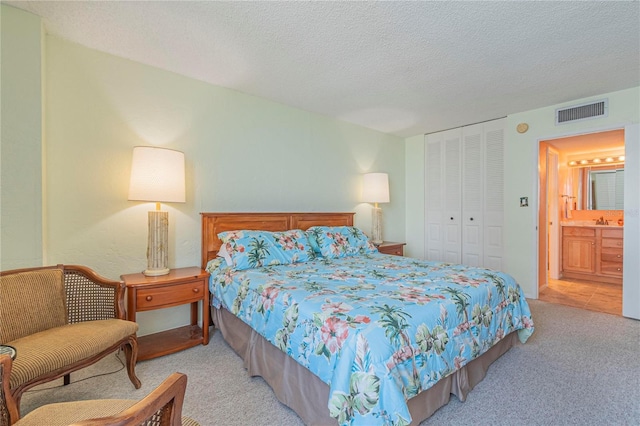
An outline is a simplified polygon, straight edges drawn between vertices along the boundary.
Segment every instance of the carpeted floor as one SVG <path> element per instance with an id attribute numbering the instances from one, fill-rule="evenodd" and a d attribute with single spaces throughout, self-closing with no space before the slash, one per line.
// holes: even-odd
<path id="1" fill-rule="evenodd" d="M 640 425 L 640 321 L 534 300 L 530 302 L 536 331 L 526 344 L 516 346 L 492 365 L 486 377 L 469 395 L 463 404 L 452 395 L 451 402 L 421 424 L 424 425 Z M 248 377 L 241 360 L 222 340 L 220 333 L 215 332 L 208 346 L 201 346 L 138 364 L 137 373 L 143 384 L 141 390 L 134 390 L 124 369 L 112 374 L 90 377 L 119 370 L 122 366 L 116 356 L 111 356 L 97 364 L 72 375 L 73 384 L 65 387 L 59 386 L 61 382 L 45 385 L 54 388 L 29 392 L 22 399 L 23 414 L 43 404 L 77 399 L 122 398 L 141 399 L 172 372 L 179 371 L 188 374 L 188 384 L 183 413 L 199 421 L 203 425 L 303 425 L 294 412 L 278 402 L 273 393 L 261 378 Z"/>

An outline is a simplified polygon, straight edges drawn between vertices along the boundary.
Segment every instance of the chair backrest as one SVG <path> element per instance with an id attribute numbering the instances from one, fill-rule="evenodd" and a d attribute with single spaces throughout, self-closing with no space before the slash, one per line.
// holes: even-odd
<path id="1" fill-rule="evenodd" d="M 71 324 L 84 321 L 109 319 L 118 317 L 115 302 L 119 301 L 118 286 L 99 285 L 105 279 L 100 277 L 92 270 L 86 267 L 75 265 L 57 265 L 63 267 L 66 298 L 66 305 L 68 316 L 68 320 Z M 118 284 L 115 281 L 111 284 Z M 119 317 L 124 319 L 124 316 Z"/>
<path id="2" fill-rule="evenodd" d="M 76 423 L 70 426 L 136 426 L 140 425 L 151 426 L 180 426 L 182 409 L 187 381 L 187 375 L 180 373 L 173 373 L 159 386 L 147 396 L 129 408 L 116 415 L 100 418 L 91 419 Z"/>
<path id="3" fill-rule="evenodd" d="M 187 376 L 182 373 L 173 373 L 154 390 L 144 398 L 118 414 L 106 417 L 89 419 L 75 423 L 71 426 L 181 426 L 182 409 L 187 382 Z M 12 361 L 9 355 L 0 355 L 0 426 L 8 426 L 17 421 L 19 416 L 18 410 L 9 390 L 9 380 Z M 54 410 L 60 410 L 58 403 Z M 95 402 L 103 402 L 109 400 L 98 400 Z M 48 406 L 44 406 L 39 409 L 44 409 Z M 29 417 L 28 413 L 25 420 Z"/>
<path id="4" fill-rule="evenodd" d="M 56 327 L 64 325 L 68 322 L 65 299 L 64 278 L 62 269 L 44 268 L 35 268 L 31 270 L 23 270 L 12 273 L 12 271 L 3 272 L 0 278 L 0 327 L 0 343 L 7 343 L 25 336 Z"/>

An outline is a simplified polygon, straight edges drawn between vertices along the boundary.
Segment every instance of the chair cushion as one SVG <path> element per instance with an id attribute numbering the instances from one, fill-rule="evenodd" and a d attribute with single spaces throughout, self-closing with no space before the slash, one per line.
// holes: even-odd
<path id="1" fill-rule="evenodd" d="M 96 400 L 78 401 L 50 404 L 37 408 L 20 419 L 14 426 L 67 426 L 73 423 L 89 419 L 112 416 L 126 410 L 139 401 L 133 400 L 118 400 L 108 399 L 106 400 Z M 182 426 L 201 426 L 198 422 L 188 417 L 182 417 Z"/>
<path id="2" fill-rule="evenodd" d="M 24 383 L 46 374 L 84 360 L 100 353 L 117 343 L 136 333 L 138 329 L 138 324 L 134 322 L 116 319 L 83 322 L 65 325 L 34 334 L 7 343 L 16 348 L 17 356 L 13 363 L 9 386 L 13 389 Z"/>
<path id="3" fill-rule="evenodd" d="M 67 324 L 63 271 L 59 269 L 43 269 L 45 270 L 30 271 L 7 275 L 0 277 L 0 302 L 2 306 L 0 310 L 0 343 L 7 343 L 35 333 Z"/>
<path id="4" fill-rule="evenodd" d="M 182 426 L 200 426 L 200 424 L 195 420 L 191 418 L 187 417 L 182 417 L 181 422 L 182 420 Z"/>
<path id="5" fill-rule="evenodd" d="M 112 400 L 95 400 L 79 401 L 49 404 L 42 406 L 27 414 L 14 424 L 16 426 L 66 426 L 79 421 L 95 418 L 111 416 L 127 409 L 139 401 L 133 400 Z"/>
<path id="6" fill-rule="evenodd" d="M 16 422 L 13 426 L 66 426 L 84 420 L 110 416 L 120 413 L 139 401 L 127 399 L 98 399 L 96 400 L 65 402 L 44 405 L 34 410 Z M 188 417 L 182 417 L 182 426 L 200 426 L 200 423 Z"/>

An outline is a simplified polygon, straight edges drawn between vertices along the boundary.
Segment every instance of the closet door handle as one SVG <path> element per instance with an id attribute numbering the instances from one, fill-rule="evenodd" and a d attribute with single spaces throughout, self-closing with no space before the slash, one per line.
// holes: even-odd
<path id="1" fill-rule="evenodd" d="M 473 221 L 475 219 L 472 217 L 471 216 L 470 221 Z"/>
<path id="2" fill-rule="evenodd" d="M 454 220 L 454 218 L 452 217 L 450 217 L 450 220 Z"/>

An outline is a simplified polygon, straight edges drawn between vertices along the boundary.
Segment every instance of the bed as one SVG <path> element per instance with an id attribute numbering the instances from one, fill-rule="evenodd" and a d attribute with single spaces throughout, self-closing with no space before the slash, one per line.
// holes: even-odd
<path id="1" fill-rule="evenodd" d="M 213 321 L 229 345 L 241 356 L 250 375 L 264 377 L 280 401 L 295 411 L 307 425 L 364 424 L 418 424 L 448 402 L 452 393 L 463 402 L 476 384 L 483 379 L 490 364 L 519 342 L 524 343 L 534 330 L 529 308 L 521 289 L 509 275 L 495 271 L 380 254 L 353 227 L 353 213 L 202 213 L 202 266 L 210 272 L 211 309 Z M 253 259 L 243 250 L 250 236 L 254 242 L 265 236 L 288 239 L 287 244 L 300 249 L 289 263 L 278 258 L 269 262 Z M 235 249 L 233 261 L 228 256 Z"/>

